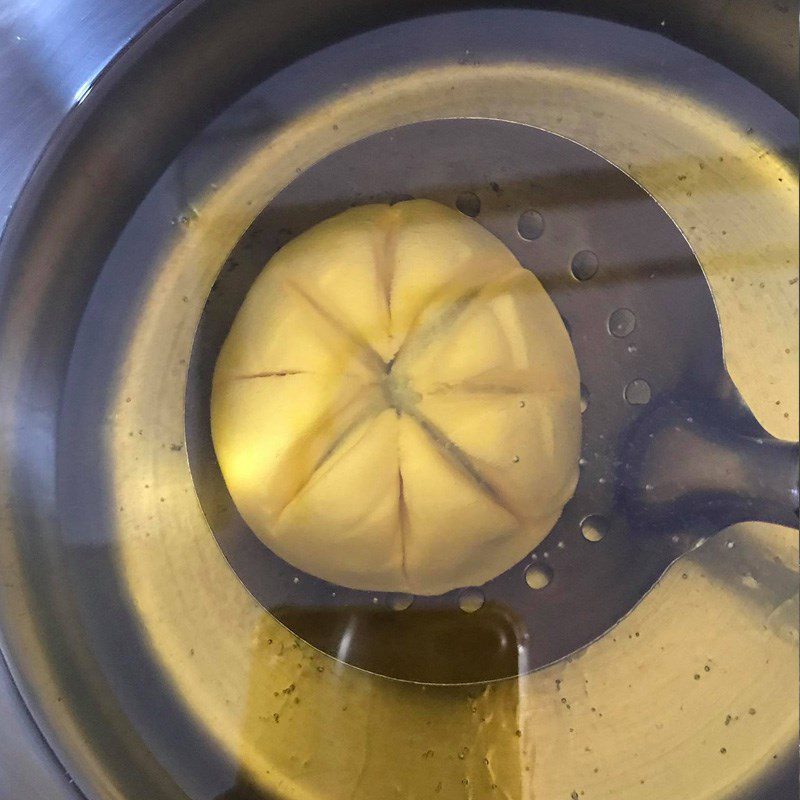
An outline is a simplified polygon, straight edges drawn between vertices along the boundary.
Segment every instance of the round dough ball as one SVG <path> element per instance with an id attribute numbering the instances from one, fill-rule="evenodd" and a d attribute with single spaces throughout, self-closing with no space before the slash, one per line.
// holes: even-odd
<path id="1" fill-rule="evenodd" d="M 559 314 L 536 277 L 522 267 L 503 244 L 472 219 L 433 201 L 414 200 L 397 204 L 360 206 L 320 223 L 285 246 L 270 261 L 252 287 L 230 331 L 216 365 L 211 406 L 213 440 L 223 476 L 239 512 L 257 536 L 278 555 L 301 570 L 350 588 L 432 595 L 467 585 L 480 585 L 514 565 L 542 541 L 558 519 L 577 482 L 581 431 L 579 374 L 572 346 Z"/>

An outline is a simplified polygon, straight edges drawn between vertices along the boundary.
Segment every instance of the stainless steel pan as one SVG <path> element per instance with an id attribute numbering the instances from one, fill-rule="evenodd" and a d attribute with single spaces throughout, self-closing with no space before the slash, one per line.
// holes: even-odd
<path id="1" fill-rule="evenodd" d="M 663 207 L 686 237 L 707 276 L 719 312 L 728 371 L 760 421 L 775 436 L 792 439 L 796 430 L 796 178 L 791 164 L 797 121 L 777 101 L 718 64 L 658 34 L 691 30 L 688 40 L 786 99 L 791 80 L 780 78 L 781 50 L 735 47 L 743 14 L 701 31 L 681 17 L 638 12 L 634 22 L 656 34 L 589 18 L 520 10 L 445 14 L 369 31 L 388 20 L 383 4 L 298 5 L 242 3 L 180 5 L 136 40 L 68 115 L 18 200 L 1 245 L 0 343 L 2 629 L 5 653 L 32 712 L 58 756 L 88 797 L 472 797 L 739 797 L 773 796 L 796 782 L 796 546 L 785 530 L 759 524 L 730 529 L 667 574 L 633 614 L 579 656 L 518 679 L 465 688 L 403 684 L 355 670 L 295 639 L 248 594 L 220 552 L 202 513 L 185 453 L 184 390 L 197 324 L 220 268 L 255 217 L 281 189 L 327 154 L 377 131 L 434 118 L 476 116 L 509 120 L 549 130 L 589 148 L 634 178 Z"/>

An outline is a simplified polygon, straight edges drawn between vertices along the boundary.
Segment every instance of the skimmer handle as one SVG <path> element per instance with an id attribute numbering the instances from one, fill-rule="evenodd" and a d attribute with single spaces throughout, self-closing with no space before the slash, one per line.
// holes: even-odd
<path id="1" fill-rule="evenodd" d="M 725 424 L 724 412 L 718 414 L 694 410 L 688 405 L 672 401 L 660 406 L 643 419 L 632 440 L 622 482 L 625 506 L 630 519 L 638 527 L 655 531 L 699 530 L 711 534 L 738 521 L 763 521 L 794 527 L 798 526 L 798 444 L 777 439 L 768 435 L 748 435 Z"/>

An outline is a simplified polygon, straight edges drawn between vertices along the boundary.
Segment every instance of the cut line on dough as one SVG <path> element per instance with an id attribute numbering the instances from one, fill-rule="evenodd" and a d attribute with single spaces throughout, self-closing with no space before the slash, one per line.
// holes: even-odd
<path id="1" fill-rule="evenodd" d="M 232 380 L 246 380 L 271 377 L 283 377 L 292 376 L 314 374 L 307 371 L 297 370 L 282 370 L 280 371 L 268 371 L 248 374 L 236 375 L 231 377 Z"/>
<path id="2" fill-rule="evenodd" d="M 409 417 L 414 420 L 427 435 L 441 453 L 453 464 L 469 477 L 481 492 L 494 503 L 512 515 L 517 521 L 521 523 L 519 516 L 502 495 L 480 472 L 468 455 L 423 414 L 417 408 L 412 411 L 407 411 Z"/>
<path id="3" fill-rule="evenodd" d="M 453 327 L 480 294 L 480 288 L 475 288 L 456 298 L 441 310 L 423 327 L 418 330 L 414 331 L 414 327 L 418 324 L 419 317 L 424 313 L 424 308 L 412 324 L 404 342 L 399 349 L 394 360 L 402 359 L 406 361 L 422 354 L 430 345 L 434 341 L 449 329 Z M 435 302 L 433 298 L 428 304 Z"/>
<path id="4" fill-rule="evenodd" d="M 398 446 L 398 479 L 399 483 L 398 502 L 399 526 L 401 553 L 401 574 L 404 582 L 409 591 L 413 591 L 407 569 L 407 538 L 409 527 L 409 515 L 405 497 L 403 476 L 400 455 Z"/>
<path id="5" fill-rule="evenodd" d="M 336 370 L 329 372 L 306 370 L 282 370 L 278 371 L 267 371 L 229 376 L 218 382 L 224 382 L 227 380 L 247 380 L 267 378 L 304 376 L 323 377 L 329 378 L 333 376 L 337 377 L 346 378 L 362 381 L 364 386 L 374 386 L 379 383 L 377 380 L 365 381 L 361 375 L 355 373 L 343 372 Z"/>
<path id="6" fill-rule="evenodd" d="M 425 313 L 425 309 L 439 300 L 447 287 L 442 288 L 438 294 L 430 298 L 412 322 L 408 333 L 395 358 L 400 358 L 405 362 L 420 356 L 435 341 L 439 339 L 457 324 L 467 312 L 471 311 L 476 301 L 490 300 L 504 295 L 513 289 L 513 284 L 519 281 L 520 276 L 515 273 L 509 273 L 495 279 L 487 284 L 474 286 L 452 300 L 422 327 L 416 330 L 421 316 Z"/>
<path id="7" fill-rule="evenodd" d="M 506 385 L 473 383 L 473 379 L 468 378 L 458 383 L 451 383 L 441 382 L 426 391 L 422 391 L 423 396 L 462 395 L 470 395 L 481 394 L 534 397 L 547 396 L 551 397 L 568 396 L 570 392 L 561 388 L 552 387 L 536 388 L 525 388 Z"/>
<path id="8" fill-rule="evenodd" d="M 361 412 L 338 435 L 328 448 L 323 452 L 310 469 L 307 475 L 295 491 L 293 496 L 280 512 L 279 517 L 288 506 L 303 494 L 321 473 L 324 467 L 332 462 L 335 457 L 342 457 L 360 442 L 366 432 L 370 422 L 377 417 L 383 408 L 379 401 L 367 404 Z M 319 417 L 315 424 L 311 427 L 301 442 L 303 444 L 317 435 L 327 420 L 341 413 L 341 409 L 329 409 Z M 350 442 L 348 447 L 343 451 L 342 447 L 351 435 L 362 426 L 362 435 Z M 352 398 L 351 403 L 357 403 L 362 398 L 363 392 Z"/>
<path id="9" fill-rule="evenodd" d="M 386 304 L 387 320 L 391 331 L 391 304 L 396 268 L 396 257 L 397 233 L 400 217 L 396 209 L 389 207 L 384 215 L 385 223 L 381 221 L 377 223 L 377 234 L 373 249 L 376 276 L 383 293 Z"/>
<path id="10" fill-rule="evenodd" d="M 316 313 L 320 317 L 350 340 L 368 359 L 366 366 L 383 371 L 385 361 L 362 336 L 352 329 L 342 320 L 328 310 L 300 286 L 293 281 L 286 279 L 285 285 L 301 297 Z"/>

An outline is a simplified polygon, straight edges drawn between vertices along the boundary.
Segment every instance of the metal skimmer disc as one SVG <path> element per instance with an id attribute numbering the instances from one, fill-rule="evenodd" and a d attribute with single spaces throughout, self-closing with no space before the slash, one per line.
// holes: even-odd
<path id="1" fill-rule="evenodd" d="M 303 640 L 353 666 L 395 678 L 436 683 L 461 683 L 513 677 L 562 658 L 602 635 L 633 608 L 675 558 L 700 540 L 693 530 L 651 538 L 632 527 L 618 500 L 618 476 L 625 472 L 631 429 L 660 399 L 678 394 L 689 379 L 701 394 L 725 382 L 718 321 L 707 282 L 686 240 L 661 207 L 633 180 L 598 155 L 562 137 L 526 125 L 486 119 L 448 119 L 419 123 L 373 135 L 335 152 L 300 175 L 264 209 L 230 255 L 207 301 L 193 350 L 187 394 L 187 446 L 196 489 L 210 527 L 233 570 L 263 606 Z M 581 372 L 585 404 L 581 476 L 576 492 L 550 536 L 526 559 L 485 585 L 430 598 L 397 597 L 345 589 L 297 571 L 266 548 L 241 520 L 226 489 L 211 445 L 209 415 L 211 377 L 218 352 L 244 297 L 258 273 L 282 244 L 320 221 L 353 205 L 411 198 L 433 198 L 471 216 L 506 243 L 523 265 L 538 276 L 563 316 L 572 337 Z"/>

